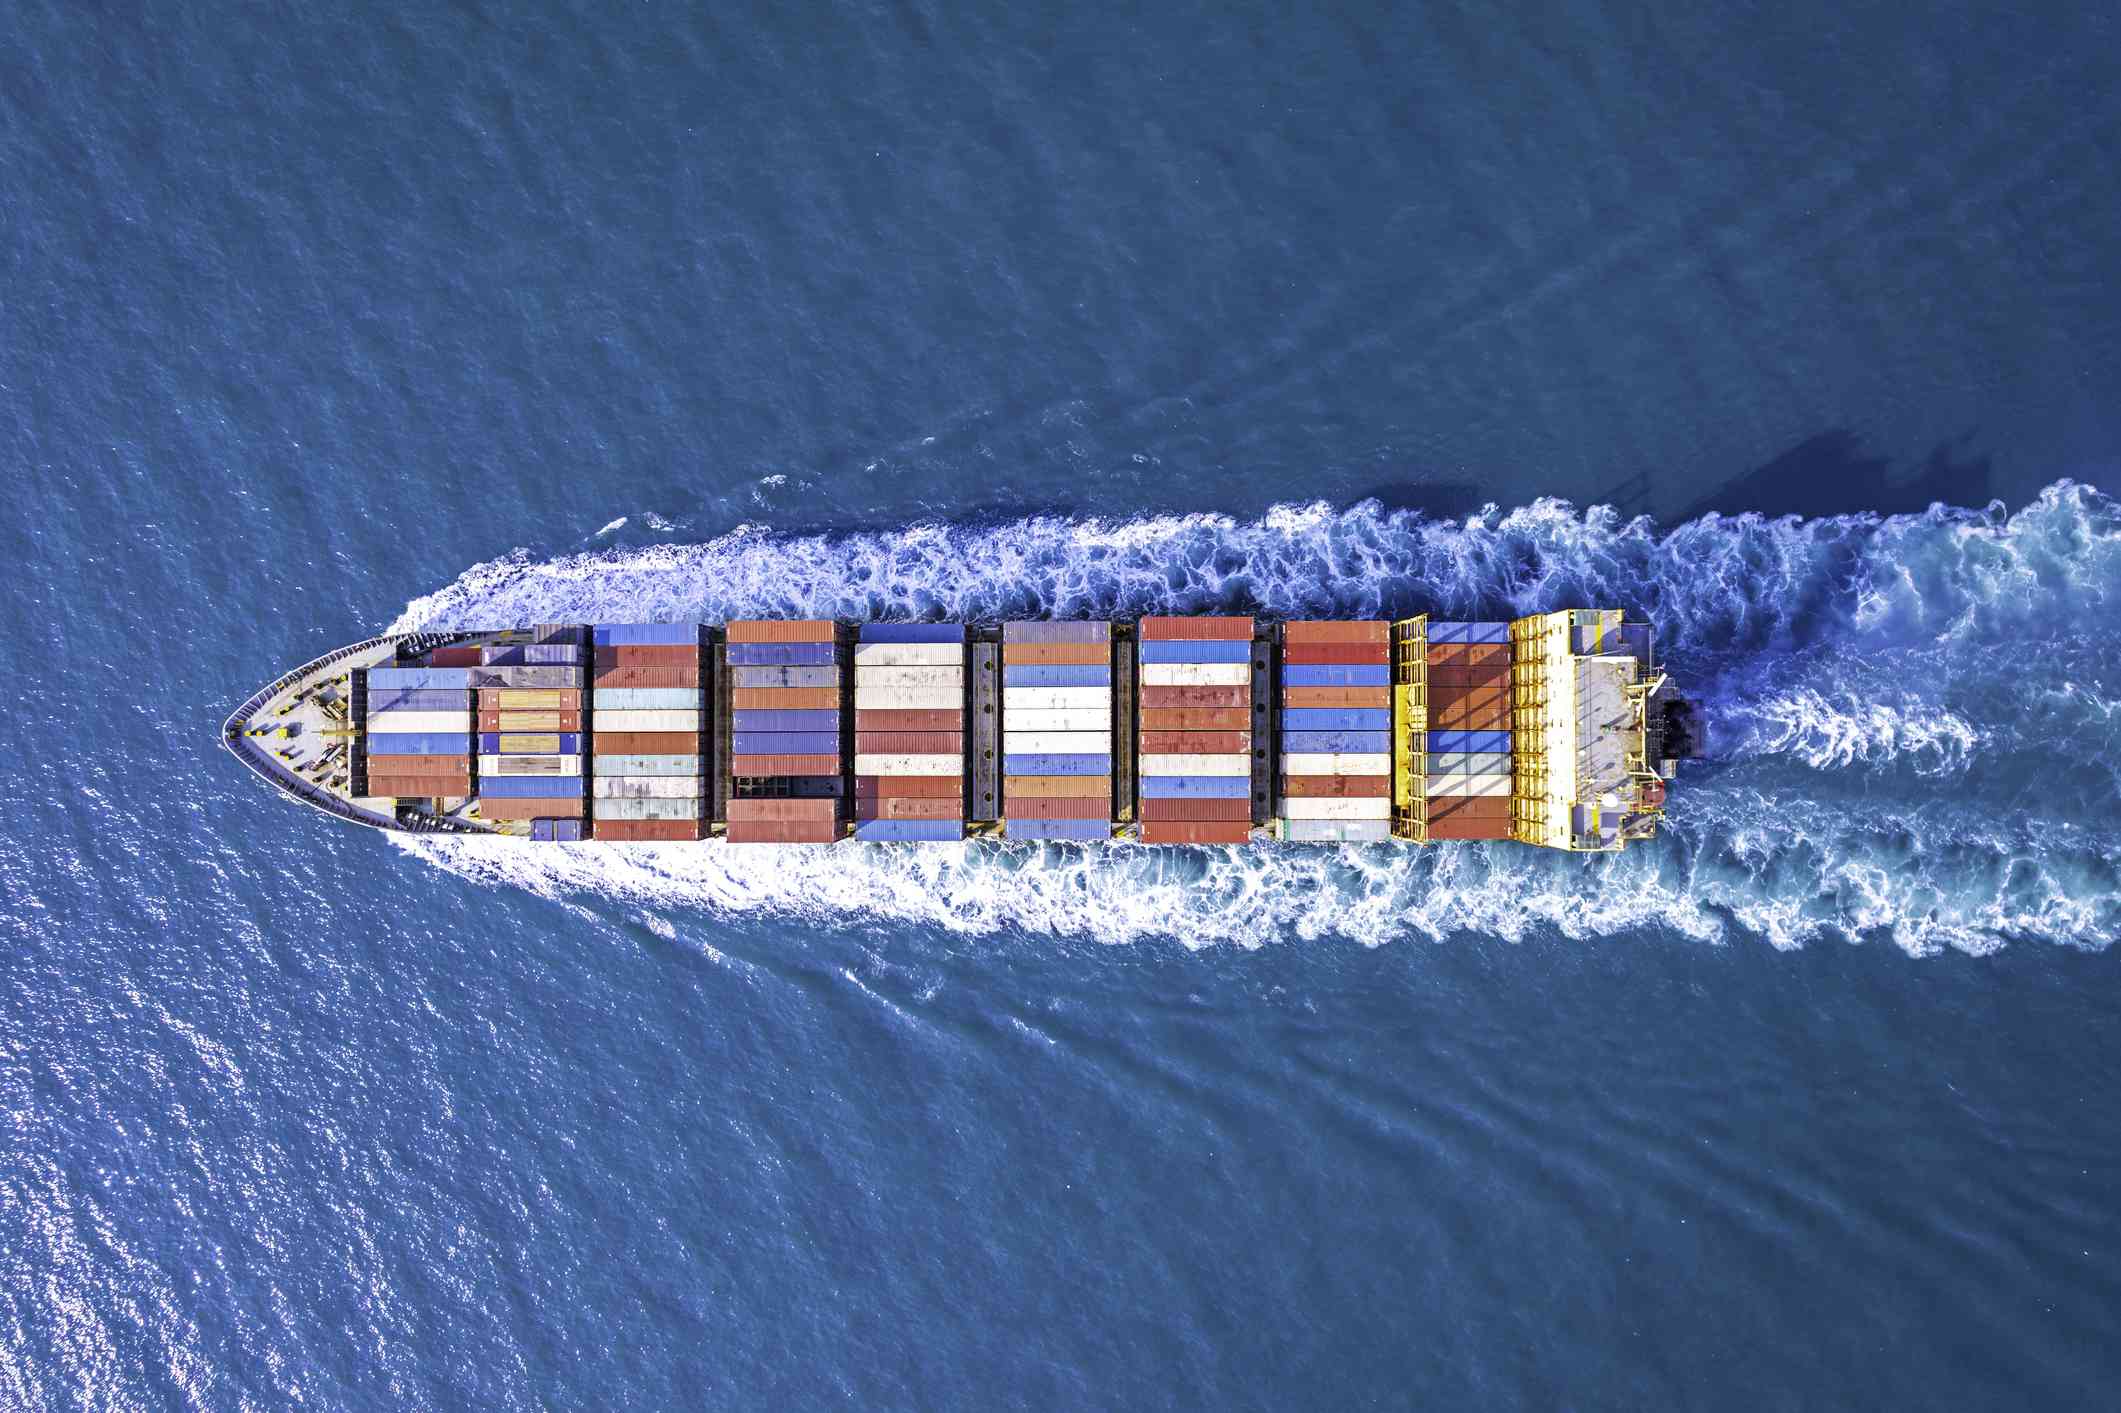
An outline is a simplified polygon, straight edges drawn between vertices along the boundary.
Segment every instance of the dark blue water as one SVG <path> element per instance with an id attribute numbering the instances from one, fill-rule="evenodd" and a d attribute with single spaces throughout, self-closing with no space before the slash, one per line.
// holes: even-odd
<path id="1" fill-rule="evenodd" d="M 116 7 L 18 3 L 0 47 L 0 451 L 11 474 L 0 802 L 0 1407 L 2092 1407 L 2121 1377 L 2121 1020 L 2110 949 L 2121 936 L 2121 233 L 2121 32 L 2100 7 L 1396 7 L 1330 17 L 1282 7 Z M 1712 732 L 1657 846 L 1588 862 L 1506 847 L 1226 851 L 577 849 L 396 843 L 283 805 L 215 746 L 222 714 L 279 667 L 393 624 L 770 613 L 1523 612 L 1581 601 L 1650 614 Z"/>

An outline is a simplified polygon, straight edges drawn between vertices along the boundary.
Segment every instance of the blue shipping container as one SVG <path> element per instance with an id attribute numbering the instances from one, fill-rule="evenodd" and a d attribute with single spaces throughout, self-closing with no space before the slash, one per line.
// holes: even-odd
<path id="1" fill-rule="evenodd" d="M 1450 752 L 1507 752 L 1511 750 L 1511 733 L 1507 731 L 1459 730 L 1442 730 L 1428 732 L 1428 751 L 1433 753 Z"/>
<path id="2" fill-rule="evenodd" d="M 832 643 L 757 643 L 741 642 L 726 644 L 727 662 L 732 666 L 807 666 L 828 665 L 834 663 L 837 649 Z"/>
<path id="3" fill-rule="evenodd" d="M 477 794 L 493 798 L 579 798 L 582 794 L 582 779 L 578 776 L 498 776 L 486 775 L 477 780 Z"/>
<path id="4" fill-rule="evenodd" d="M 961 820 L 869 820 L 857 822 L 851 838 L 864 842 L 952 842 L 964 839 L 965 827 Z"/>
<path id="5" fill-rule="evenodd" d="M 803 710 L 739 709 L 731 713 L 733 730 L 737 732 L 838 732 L 840 725 L 840 712 L 829 709 Z"/>
<path id="6" fill-rule="evenodd" d="M 368 752 L 371 757 L 386 755 L 451 755 L 468 756 L 471 752 L 472 732 L 389 733 L 369 733 L 366 738 Z"/>
<path id="7" fill-rule="evenodd" d="M 732 734 L 731 753 L 739 755 L 799 754 L 833 754 L 838 752 L 840 739 L 837 731 L 820 732 L 736 732 Z"/>
<path id="8" fill-rule="evenodd" d="M 1108 667 L 1083 665 L 1054 665 L 1050 666 L 1004 666 L 1004 685 L 1011 687 L 1075 687 L 1110 686 L 1111 672 Z"/>
<path id="9" fill-rule="evenodd" d="M 1390 667 L 1386 665 L 1292 665 L 1285 665 L 1282 671 L 1283 686 L 1377 687 L 1390 685 Z"/>
<path id="10" fill-rule="evenodd" d="M 1388 752 L 1391 748 L 1389 731 L 1284 731 L 1280 739 L 1282 752 L 1293 754 L 1374 754 Z"/>
<path id="11" fill-rule="evenodd" d="M 1212 663 L 1243 663 L 1251 660 L 1252 645 L 1249 641 L 1215 641 L 1147 640 L 1139 643 L 1139 661 L 1146 663 L 1172 663 L 1189 664 Z"/>
<path id="12" fill-rule="evenodd" d="M 1109 754 L 1008 754 L 1004 756 L 1004 776 L 1084 775 L 1108 775 L 1113 771 Z"/>
<path id="13" fill-rule="evenodd" d="M 1427 641 L 1432 644 L 1460 644 L 1468 641 L 1466 634 L 1470 625 L 1462 622 L 1433 620 L 1428 623 L 1426 630 Z"/>
<path id="14" fill-rule="evenodd" d="M 1392 714 L 1386 709 L 1287 708 L 1279 714 L 1284 731 L 1390 731 Z"/>
<path id="15" fill-rule="evenodd" d="M 1019 841 L 1057 840 L 1064 841 L 1102 841 L 1110 839 L 1111 825 L 1105 821 L 1090 819 L 1013 819 L 1006 820 L 1005 833 L 1007 838 Z"/>
<path id="16" fill-rule="evenodd" d="M 966 626 L 962 623 L 871 623 L 862 625 L 859 630 L 860 641 L 867 643 L 957 643 L 964 641 Z"/>
<path id="17" fill-rule="evenodd" d="M 511 645 L 488 645 L 481 649 L 481 665 L 577 665 L 581 660 L 579 647 L 572 644 L 515 644 Z"/>
<path id="18" fill-rule="evenodd" d="M 506 735 L 559 735 L 559 748 L 557 752 L 540 751 L 536 752 L 514 751 L 506 752 L 511 755 L 526 754 L 553 754 L 576 755 L 581 753 L 581 733 L 524 732 L 510 732 Z M 503 733 L 481 733 L 479 737 L 481 754 L 502 754 L 500 742 Z"/>
<path id="19" fill-rule="evenodd" d="M 552 828 L 552 839 L 556 842 L 579 842 L 582 838 L 583 822 L 576 818 L 564 818 L 550 821 Z"/>
<path id="20" fill-rule="evenodd" d="M 370 690 L 404 688 L 468 689 L 473 685 L 473 668 L 412 667 L 408 668 L 373 668 L 368 671 L 367 679 Z"/>
<path id="21" fill-rule="evenodd" d="M 1475 644 L 1506 644 L 1510 642 L 1510 624 L 1505 622 L 1468 623 L 1466 641 Z"/>
<path id="22" fill-rule="evenodd" d="M 400 688 L 377 691 L 372 688 L 367 699 L 367 710 L 372 713 L 397 710 L 418 711 L 439 711 L 452 710 L 470 712 L 472 703 L 469 689 L 417 688 Z"/>
<path id="23" fill-rule="evenodd" d="M 697 645 L 700 625 L 692 623 L 637 623 L 633 624 L 600 624 L 593 627 L 593 642 L 600 646 L 680 645 Z"/>
<path id="24" fill-rule="evenodd" d="M 1110 641 L 1110 623 L 1081 621 L 1017 621 L 1003 624 L 1004 643 L 1105 643 Z"/>
<path id="25" fill-rule="evenodd" d="M 798 687 L 805 688 L 833 687 L 839 685 L 839 669 L 831 666 L 785 667 L 740 667 L 731 668 L 734 688 Z"/>
<path id="26" fill-rule="evenodd" d="M 1143 776 L 1140 780 L 1140 793 L 1143 798 L 1246 798 L 1251 792 L 1250 778 L 1245 776 Z"/>

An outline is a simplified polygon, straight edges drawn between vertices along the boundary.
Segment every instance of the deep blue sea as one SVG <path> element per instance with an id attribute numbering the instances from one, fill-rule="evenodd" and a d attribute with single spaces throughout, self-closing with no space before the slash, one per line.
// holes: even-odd
<path id="1" fill-rule="evenodd" d="M 17 0 L 0 10 L 0 533 L 10 699 L 0 723 L 0 1409 L 2078 1409 L 2121 1392 L 2121 19 L 2100 5 L 1263 5 L 110 4 Z M 1709 727 L 1656 845 L 1594 860 L 1495 846 L 1214 849 L 841 847 L 784 851 L 393 841 L 282 802 L 217 746 L 224 713 L 282 667 L 388 627 L 812 612 L 850 618 L 1216 611 L 1501 616 L 1578 603 L 1646 614 Z"/>

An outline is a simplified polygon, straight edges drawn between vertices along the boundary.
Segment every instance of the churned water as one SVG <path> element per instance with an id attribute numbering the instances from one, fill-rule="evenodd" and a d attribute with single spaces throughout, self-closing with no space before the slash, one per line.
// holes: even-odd
<path id="1" fill-rule="evenodd" d="M 0 1407 L 2095 1407 L 2113 1401 L 2121 1278 L 2121 1021 L 2110 949 L 2121 933 L 2121 333 L 2118 37 L 2106 11 L 1810 6 L 1663 13 L 1587 1 L 1551 7 L 1402 6 L 1328 17 L 1282 7 L 343 7 L 327 12 L 18 4 L 0 54 L 0 443 L 11 478 L 0 797 Z M 278 669 L 385 627 L 746 614 L 1518 613 L 1583 601 L 1648 615 L 1709 730 L 1657 845 L 1596 861 L 1495 846 L 1219 849 L 574 847 L 392 840 L 283 805 L 217 748 L 221 716 Z"/>

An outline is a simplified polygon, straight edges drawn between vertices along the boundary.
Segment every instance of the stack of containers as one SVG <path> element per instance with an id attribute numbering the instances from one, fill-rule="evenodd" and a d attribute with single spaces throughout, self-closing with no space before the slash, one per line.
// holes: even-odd
<path id="1" fill-rule="evenodd" d="M 830 620 L 782 621 L 739 620 L 726 624 L 726 660 L 732 683 L 731 770 L 734 788 L 728 807 L 727 839 L 733 843 L 830 843 L 839 837 L 841 675 L 837 660 L 835 625 Z"/>
<path id="2" fill-rule="evenodd" d="M 1009 622 L 1003 627 L 1003 793 L 1005 837 L 1021 840 L 1104 840 L 1111 836 L 1113 776 L 1112 745 L 1113 695 L 1110 623 L 1102 622 Z"/>
<path id="3" fill-rule="evenodd" d="M 1139 773 L 1143 843 L 1153 844 L 1235 844 L 1248 842 L 1251 828 L 1251 659 L 1254 625 L 1251 617 L 1146 617 L 1139 625 L 1140 738 Z"/>
<path id="4" fill-rule="evenodd" d="M 1389 631 L 1386 622 L 1287 622 L 1282 629 L 1280 837 L 1293 841 L 1382 841 L 1391 838 Z"/>
<path id="5" fill-rule="evenodd" d="M 855 839 L 882 843 L 961 840 L 965 831 L 964 778 L 965 629 L 963 624 L 877 624 L 863 626 L 855 652 Z"/>
<path id="6" fill-rule="evenodd" d="M 551 837 L 551 821 L 567 821 L 578 830 L 583 811 L 580 688 L 497 686 L 480 690 L 479 723 L 480 782 L 478 811 L 486 820 L 530 822 L 532 837 Z M 481 668 L 581 668 L 580 642 L 532 642 L 526 636 L 510 635 L 476 649 Z M 548 822 L 544 835 L 538 832 L 539 822 Z"/>
<path id="7" fill-rule="evenodd" d="M 458 799 L 471 795 L 471 685 L 469 672 L 462 666 L 417 666 L 370 669 L 367 674 L 367 703 L 363 725 L 368 762 L 368 796 L 375 797 Z"/>
<path id="8" fill-rule="evenodd" d="M 1508 623 L 1430 623 L 1428 629 L 1429 728 L 1426 774 L 1428 836 L 1431 840 L 1508 839 L 1511 831 L 1512 748 L 1510 728 L 1510 676 L 1511 650 Z"/>
<path id="9" fill-rule="evenodd" d="M 599 840 L 634 841 L 694 840 L 704 837 L 706 788 L 700 630 L 696 623 L 597 624 L 593 629 L 594 659 L 591 776 L 592 835 Z"/>

